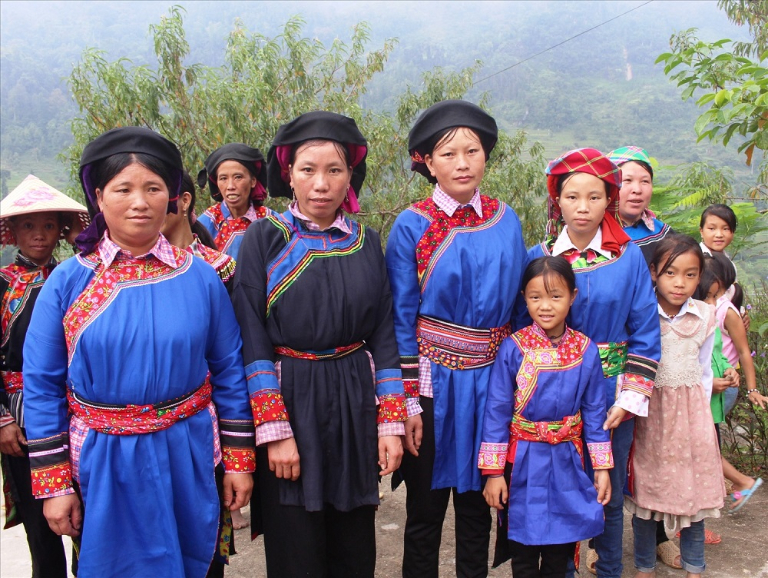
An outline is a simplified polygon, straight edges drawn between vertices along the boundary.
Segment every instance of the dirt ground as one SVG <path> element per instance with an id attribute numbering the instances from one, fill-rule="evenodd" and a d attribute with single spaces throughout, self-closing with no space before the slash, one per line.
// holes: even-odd
<path id="1" fill-rule="evenodd" d="M 768 491 L 762 488 L 738 514 L 708 521 L 707 527 L 723 536 L 722 544 L 706 547 L 707 572 L 703 575 L 708 578 L 768 578 Z M 405 488 L 401 487 L 395 492 L 389 491 L 389 479 L 385 480 L 381 485 L 384 495 L 377 517 L 377 537 L 378 559 L 376 576 L 382 578 L 394 578 L 400 575 L 405 507 Z M 0 578 L 30 578 L 31 568 L 23 528 L 17 527 L 0 533 Z M 239 554 L 233 557 L 225 575 L 229 578 L 266 578 L 262 537 L 250 542 L 248 529 L 237 531 L 236 544 Z M 455 542 L 454 538 L 452 509 L 449 505 L 449 513 L 444 528 L 440 564 L 440 578 L 455 577 L 454 560 Z M 625 568 L 623 578 L 634 577 L 631 528 L 625 522 Z M 671 569 L 659 563 L 657 578 L 684 578 L 684 571 Z M 512 576 L 510 567 L 506 565 L 489 571 L 489 576 L 496 578 L 508 578 Z M 582 569 L 581 577 L 592 575 Z"/>

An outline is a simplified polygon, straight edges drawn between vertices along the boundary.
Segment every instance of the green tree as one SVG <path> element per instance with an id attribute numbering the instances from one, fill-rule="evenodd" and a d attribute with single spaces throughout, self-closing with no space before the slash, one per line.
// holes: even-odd
<path id="1" fill-rule="evenodd" d="M 747 166 L 751 164 L 756 149 L 763 153 L 758 184 L 749 191 L 753 198 L 768 199 L 768 167 L 765 152 L 768 148 L 768 133 L 765 128 L 768 117 L 768 22 L 768 0 L 719 0 L 718 4 L 735 24 L 748 24 L 753 42 L 733 42 L 729 39 L 707 42 L 697 39 L 694 28 L 673 35 L 670 40 L 671 50 L 660 55 L 655 62 L 664 62 L 664 72 L 683 89 L 682 98 L 687 100 L 703 92 L 696 102 L 699 107 L 709 107 L 699 116 L 694 128 L 700 140 L 707 139 L 727 145 L 736 134 L 741 136 L 738 152 L 745 152 Z"/>
<path id="2" fill-rule="evenodd" d="M 273 38 L 248 31 L 238 22 L 228 37 L 224 66 L 214 67 L 184 63 L 191 49 L 185 37 L 182 8 L 176 6 L 156 25 L 150 27 L 158 66 L 136 65 L 126 59 L 108 62 L 102 52 L 87 49 L 68 80 L 80 113 L 71 123 L 75 142 L 66 153 L 74 182 L 81 150 L 92 138 L 116 126 L 143 125 L 157 130 L 180 146 L 185 165 L 194 175 L 210 152 L 226 142 L 245 142 L 266 152 L 278 127 L 301 113 L 321 108 L 354 117 L 369 142 L 368 173 L 361 200 L 361 220 L 376 227 L 385 238 L 395 217 L 412 202 L 429 194 L 426 182 L 411 172 L 407 149 L 407 133 L 420 110 L 446 98 L 464 98 L 481 66 L 480 62 L 462 71 L 449 73 L 439 69 L 425 74 L 419 90 L 407 89 L 397 100 L 393 114 L 364 109 L 359 102 L 373 76 L 382 71 L 397 41 L 388 39 L 379 49 L 369 49 L 369 26 L 362 22 L 353 28 L 350 45 L 336 39 L 328 48 L 318 41 L 302 37 L 303 21 L 298 17 L 290 18 L 279 35 Z M 544 209 L 543 148 L 537 143 L 529 144 L 523 131 L 512 135 L 502 134 L 487 168 L 483 191 L 509 202 L 522 217 L 526 239 L 532 244 L 543 235 Z M 198 209 L 203 209 L 210 201 L 200 197 Z M 281 201 L 269 200 L 276 209 Z"/>

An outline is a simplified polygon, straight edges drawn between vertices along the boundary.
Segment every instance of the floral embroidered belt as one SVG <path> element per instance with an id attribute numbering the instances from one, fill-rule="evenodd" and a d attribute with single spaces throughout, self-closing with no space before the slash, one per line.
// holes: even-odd
<path id="1" fill-rule="evenodd" d="M 23 389 L 23 376 L 22 372 L 10 371 L 2 371 L 1 373 L 5 391 L 8 394 L 20 393 Z"/>
<path id="2" fill-rule="evenodd" d="M 628 351 L 628 344 L 625 342 L 619 342 L 597 343 L 600 358 L 603 370 L 604 378 L 616 376 L 624 372 L 624 368 L 627 361 Z"/>
<path id="3" fill-rule="evenodd" d="M 211 401 L 212 387 L 208 377 L 205 382 L 195 391 L 175 399 L 151 405 L 132 405 L 117 406 L 91 402 L 80 397 L 70 389 L 67 394 L 70 411 L 93 429 L 102 433 L 116 435 L 130 435 L 150 433 L 167 429 L 179 421 L 191 417 L 206 408 Z"/>
<path id="4" fill-rule="evenodd" d="M 513 332 L 509 323 L 501 327 L 488 329 L 480 329 L 463 326 L 425 316 L 419 316 L 417 322 L 417 340 L 419 351 L 419 355 L 453 370 L 477 368 L 491 365 L 494 361 L 501 342 Z"/>
<path id="5" fill-rule="evenodd" d="M 361 341 L 350 345 L 322 351 L 301 351 L 283 346 L 278 346 L 274 347 L 274 352 L 279 355 L 294 358 L 312 360 L 322 360 L 337 359 L 350 354 L 364 346 L 364 342 Z"/>
<path id="6" fill-rule="evenodd" d="M 515 456 L 517 441 L 541 442 L 555 445 L 565 442 L 571 442 L 575 445 L 579 455 L 583 455 L 583 442 L 581 436 L 583 428 L 583 424 L 580 412 L 573 416 L 568 416 L 559 421 L 543 422 L 534 422 L 527 420 L 516 414 L 512 418 L 509 429 L 510 433 L 510 441 L 506 461 L 513 463 Z"/>

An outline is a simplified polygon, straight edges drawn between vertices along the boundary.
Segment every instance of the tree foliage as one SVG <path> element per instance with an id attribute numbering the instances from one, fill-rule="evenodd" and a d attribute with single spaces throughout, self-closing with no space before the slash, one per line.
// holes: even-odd
<path id="1" fill-rule="evenodd" d="M 414 201 L 430 194 L 425 180 L 411 172 L 407 149 L 407 133 L 419 112 L 442 99 L 464 97 L 482 64 L 478 63 L 456 73 L 436 69 L 424 75 L 419 89 L 409 88 L 397 98 L 394 113 L 385 113 L 362 108 L 360 100 L 373 76 L 382 71 L 396 41 L 388 39 L 378 50 L 368 48 L 370 28 L 364 22 L 354 26 L 349 45 L 336 38 L 328 47 L 317 40 L 302 37 L 303 19 L 293 16 L 274 39 L 248 31 L 239 21 L 229 35 L 224 65 L 216 67 L 185 63 L 190 51 L 183 24 L 183 9 L 176 6 L 157 24 L 150 27 L 157 63 L 156 68 L 122 59 L 109 62 L 101 51 L 86 50 L 68 82 L 81 113 L 71 122 L 75 142 L 66 154 L 74 178 L 82 148 L 97 135 L 117 126 L 142 125 L 155 129 L 179 145 L 186 166 L 194 175 L 212 150 L 228 142 L 244 142 L 266 152 L 278 127 L 302 113 L 321 108 L 354 117 L 369 142 L 368 172 L 361 198 L 361 219 L 386 235 L 396 215 Z M 529 144 L 523 131 L 511 135 L 501 134 L 486 171 L 484 192 L 509 202 L 522 218 L 527 239 L 532 244 L 542 236 L 544 219 L 543 148 L 537 143 Z M 200 195 L 198 211 L 211 201 Z M 269 200 L 273 208 L 282 208 L 280 200 Z"/>
<path id="2" fill-rule="evenodd" d="M 673 35 L 670 41 L 672 51 L 661 54 L 656 61 L 665 63 L 664 72 L 683 89 L 682 98 L 687 100 L 703 92 L 696 102 L 699 107 L 709 107 L 699 117 L 694 127 L 699 139 L 707 139 L 727 145 L 736 134 L 741 136 L 738 152 L 745 152 L 747 166 L 751 164 L 756 149 L 764 152 L 760 175 L 760 185 L 750 191 L 754 197 L 767 198 L 768 171 L 765 152 L 768 148 L 768 132 L 764 129 L 768 118 L 768 22 L 768 0 L 720 0 L 719 4 L 736 24 L 748 24 L 753 37 L 753 42 L 733 42 L 729 39 L 707 42 L 697 39 L 694 28 Z"/>

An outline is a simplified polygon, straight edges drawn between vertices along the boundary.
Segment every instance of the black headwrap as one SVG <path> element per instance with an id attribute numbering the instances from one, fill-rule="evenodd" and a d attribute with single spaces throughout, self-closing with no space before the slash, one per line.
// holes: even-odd
<path id="1" fill-rule="evenodd" d="M 84 149 L 81 157 L 79 175 L 86 201 L 86 205 L 91 218 L 91 223 L 76 239 L 77 246 L 84 252 L 90 252 L 100 240 L 106 228 L 106 222 L 98 207 L 95 184 L 91 179 L 93 164 L 116 154 L 125 153 L 136 153 L 145 154 L 155 157 L 167 166 L 173 177 L 169 192 L 169 200 L 167 212 L 177 213 L 176 203 L 180 192 L 183 170 L 182 156 L 174 143 L 152 130 L 145 127 L 130 126 L 117 128 L 107 131 L 90 142 Z"/>
<path id="2" fill-rule="evenodd" d="M 342 144 L 348 149 L 352 173 L 348 200 L 341 205 L 346 212 L 357 212 L 359 208 L 357 201 L 366 173 L 367 142 L 359 130 L 353 119 L 336 113 L 321 111 L 313 111 L 301 115 L 292 121 L 280 127 L 268 152 L 267 159 L 267 170 L 270 196 L 292 198 L 290 187 L 289 165 L 294 147 L 305 141 L 314 140 L 331 140 Z"/>
<path id="3" fill-rule="evenodd" d="M 228 143 L 219 148 L 209 155 L 204 163 L 204 167 L 197 175 L 198 186 L 202 189 L 206 186 L 206 182 L 210 180 L 211 197 L 217 202 L 221 202 L 223 198 L 216 181 L 216 173 L 220 164 L 228 160 L 234 160 L 246 167 L 257 180 L 250 194 L 251 200 L 263 201 L 266 197 L 267 176 L 265 160 L 260 150 L 241 143 Z"/>
<path id="4" fill-rule="evenodd" d="M 411 170 L 416 171 L 425 176 L 430 183 L 437 183 L 436 179 L 431 175 L 424 159 L 425 155 L 431 155 L 436 144 L 438 135 L 444 130 L 459 127 L 466 127 L 473 130 L 479 136 L 487 161 L 491 152 L 495 146 L 498 138 L 498 128 L 495 120 L 478 106 L 469 102 L 461 100 L 446 100 L 435 104 L 423 112 L 416 121 L 409 134 L 409 152 L 412 161 Z"/>

